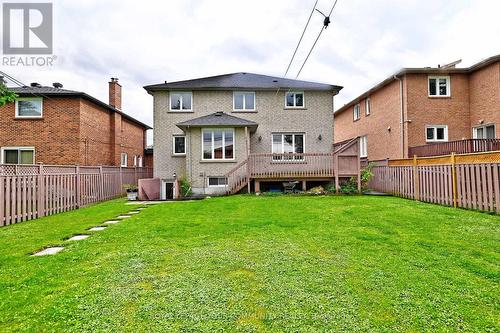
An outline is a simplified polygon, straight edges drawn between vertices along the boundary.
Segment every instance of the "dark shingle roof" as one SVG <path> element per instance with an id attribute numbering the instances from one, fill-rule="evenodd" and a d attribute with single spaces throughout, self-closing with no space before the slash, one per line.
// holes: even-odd
<path id="1" fill-rule="evenodd" d="M 341 86 L 305 81 L 289 79 L 265 75 L 240 72 L 209 77 L 173 82 L 168 82 L 160 84 L 149 85 L 144 87 L 148 92 L 162 90 L 178 90 L 182 89 L 197 90 L 214 90 L 237 89 L 268 90 L 272 90 L 280 88 L 287 89 L 318 90 L 339 92 L 342 88 Z"/>
<path id="2" fill-rule="evenodd" d="M 46 86 L 40 86 L 36 87 L 28 86 L 21 87 L 13 87 L 8 89 L 23 97 L 28 97 L 32 96 L 39 97 L 80 97 L 109 110 L 110 111 L 118 113 L 128 120 L 137 124 L 146 129 L 151 129 L 152 127 L 130 116 L 102 101 L 83 92 L 52 87 Z"/>
<path id="3" fill-rule="evenodd" d="M 215 112 L 215 113 L 181 122 L 176 124 L 179 128 L 184 129 L 191 127 L 215 127 L 219 126 L 228 127 L 248 127 L 252 130 L 256 129 L 258 125 L 256 122 L 251 121 L 241 118 L 230 115 L 223 112 Z"/>

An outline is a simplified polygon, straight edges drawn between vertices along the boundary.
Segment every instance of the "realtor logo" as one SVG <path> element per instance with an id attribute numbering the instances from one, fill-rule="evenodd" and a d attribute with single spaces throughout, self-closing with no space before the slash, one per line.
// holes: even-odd
<path id="1" fill-rule="evenodd" d="M 3 3 L 3 51 L 4 55 L 21 54 L 51 54 L 53 50 L 53 20 L 52 3 Z"/>

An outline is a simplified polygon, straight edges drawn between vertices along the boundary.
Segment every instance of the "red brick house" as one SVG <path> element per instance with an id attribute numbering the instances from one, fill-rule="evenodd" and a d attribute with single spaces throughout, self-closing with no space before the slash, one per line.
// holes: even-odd
<path id="1" fill-rule="evenodd" d="M 467 68 L 456 68 L 454 63 L 436 68 L 405 68 L 359 96 L 334 112 L 334 142 L 338 143 L 357 136 L 361 137 L 361 152 L 371 160 L 390 158 L 407 158 L 411 147 L 465 139 L 500 139 L 500 55 L 496 55 Z"/>
<path id="2" fill-rule="evenodd" d="M 0 163 L 12 163 L 29 164 L 38 163 L 64 165 L 68 164 L 126 166 L 144 166 L 144 153 L 146 146 L 146 131 L 152 128 L 121 111 L 121 84 L 113 77 L 109 83 L 109 105 L 83 92 L 62 89 L 62 84 L 55 83 L 52 88 L 33 83 L 30 87 L 12 88 L 19 96 L 17 102 L 0 107 Z"/>

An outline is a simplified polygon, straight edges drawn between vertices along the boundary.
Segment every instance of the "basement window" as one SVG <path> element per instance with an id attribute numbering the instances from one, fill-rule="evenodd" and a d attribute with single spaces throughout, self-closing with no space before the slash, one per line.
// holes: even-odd
<path id="1" fill-rule="evenodd" d="M 227 186 L 227 178 L 225 177 L 209 177 L 208 180 L 208 186 L 211 187 L 223 187 Z"/>
<path id="2" fill-rule="evenodd" d="M 35 164 L 35 151 L 34 147 L 1 147 L 1 164 Z"/>

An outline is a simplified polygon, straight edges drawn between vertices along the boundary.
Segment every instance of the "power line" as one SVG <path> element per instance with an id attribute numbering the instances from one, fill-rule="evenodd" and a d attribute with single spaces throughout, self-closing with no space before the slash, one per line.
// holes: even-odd
<path id="1" fill-rule="evenodd" d="M 333 5 L 328 15 L 329 16 L 327 16 L 320 11 L 316 10 L 324 16 L 324 18 L 323 25 L 313 44 L 306 57 L 295 78 L 296 79 L 297 79 L 305 65 L 309 58 L 312 52 L 323 32 L 328 26 L 331 21 L 330 22 L 330 17 L 333 11 L 337 4 L 338 0 L 335 0 Z"/>

